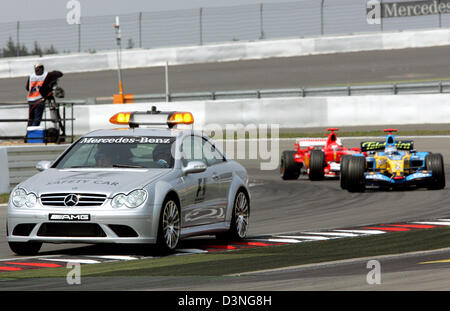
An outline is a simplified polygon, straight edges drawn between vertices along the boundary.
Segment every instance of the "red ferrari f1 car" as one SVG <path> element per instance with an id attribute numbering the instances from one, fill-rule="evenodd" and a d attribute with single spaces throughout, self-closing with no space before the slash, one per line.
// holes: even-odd
<path id="1" fill-rule="evenodd" d="M 327 138 L 314 138 L 296 139 L 293 151 L 283 151 L 280 162 L 280 172 L 282 179 L 286 180 L 291 179 L 297 179 L 301 173 L 308 174 L 310 180 L 321 180 L 325 177 L 338 177 L 340 172 L 340 161 L 342 156 L 361 152 L 359 148 L 348 148 L 344 147 L 341 141 L 336 134 L 337 128 L 329 128 L 330 133 Z"/>

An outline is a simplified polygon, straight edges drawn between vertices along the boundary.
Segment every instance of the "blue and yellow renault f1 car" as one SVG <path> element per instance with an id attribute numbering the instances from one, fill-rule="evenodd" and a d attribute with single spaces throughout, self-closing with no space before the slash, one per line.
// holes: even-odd
<path id="1" fill-rule="evenodd" d="M 438 153 L 424 152 L 418 152 L 414 149 L 414 145 L 413 141 L 396 141 L 395 137 L 392 133 L 398 131 L 395 129 L 384 129 L 387 134 L 385 141 L 367 141 L 361 143 L 361 153 L 345 156 L 341 161 L 341 187 L 351 192 L 363 192 L 368 187 L 374 186 L 380 188 L 410 187 L 408 186 L 423 187 L 430 189 L 441 189 L 445 187 L 445 179 L 444 164 L 442 155 Z"/>

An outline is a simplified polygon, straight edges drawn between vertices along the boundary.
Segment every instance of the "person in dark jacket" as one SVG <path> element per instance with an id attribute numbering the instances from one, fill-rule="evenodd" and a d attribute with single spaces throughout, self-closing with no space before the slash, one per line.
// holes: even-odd
<path id="1" fill-rule="evenodd" d="M 59 78 L 63 76 L 63 72 L 57 71 L 45 72 L 43 64 L 39 63 L 34 66 L 34 72 L 28 78 L 26 84 L 26 89 L 28 92 L 27 99 L 29 106 L 29 117 L 28 126 L 39 126 L 42 119 L 42 117 L 45 107 L 45 101 L 52 91 L 52 84 Z"/>

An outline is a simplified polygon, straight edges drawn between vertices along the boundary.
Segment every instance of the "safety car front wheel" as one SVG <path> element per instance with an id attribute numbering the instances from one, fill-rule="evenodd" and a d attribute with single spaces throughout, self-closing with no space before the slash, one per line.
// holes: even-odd
<path id="1" fill-rule="evenodd" d="M 181 221 L 180 210 L 177 201 L 174 197 L 169 197 L 163 203 L 160 217 L 157 240 L 157 245 L 160 250 L 164 252 L 173 252 L 176 248 L 180 239 L 181 227 Z"/>

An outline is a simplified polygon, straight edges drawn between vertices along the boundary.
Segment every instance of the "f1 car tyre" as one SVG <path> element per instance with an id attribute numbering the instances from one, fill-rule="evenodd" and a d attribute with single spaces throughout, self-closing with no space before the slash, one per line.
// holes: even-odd
<path id="1" fill-rule="evenodd" d="M 365 157 L 354 157 L 352 156 L 348 164 L 348 174 L 346 178 L 347 184 L 347 190 L 351 192 L 365 192 L 365 178 L 364 174 L 366 165 Z"/>
<path id="2" fill-rule="evenodd" d="M 174 251 L 177 246 L 180 239 L 181 227 L 181 219 L 179 206 L 175 198 L 170 196 L 166 198 L 162 206 L 159 224 L 157 239 L 157 245 L 159 249 L 163 252 L 170 252 Z"/>
<path id="3" fill-rule="evenodd" d="M 310 160 L 309 179 L 312 180 L 322 180 L 324 177 L 325 157 L 325 153 L 323 151 L 319 150 L 312 150 L 310 154 Z"/>
<path id="4" fill-rule="evenodd" d="M 250 210 L 250 205 L 248 195 L 241 189 L 236 195 L 234 202 L 232 218 L 229 230 L 225 232 L 216 234 L 216 238 L 220 240 L 234 241 L 238 241 L 244 239 L 247 235 L 249 222 Z"/>
<path id="5" fill-rule="evenodd" d="M 340 185 L 342 189 L 347 189 L 347 184 L 348 166 L 349 162 L 352 157 L 351 155 L 344 155 L 341 157 L 340 164 Z"/>
<path id="6" fill-rule="evenodd" d="M 38 253 L 41 248 L 43 243 L 41 242 L 8 242 L 9 246 L 12 251 L 18 255 L 26 256 L 30 256 L 35 255 Z"/>
<path id="7" fill-rule="evenodd" d="M 445 176 L 443 157 L 441 154 L 437 153 L 436 154 L 432 153 L 434 154 L 428 154 L 425 159 L 426 169 L 432 171 L 433 178 L 428 187 L 428 189 L 436 190 L 445 188 L 446 183 Z"/>
<path id="8" fill-rule="evenodd" d="M 295 151 L 283 151 L 280 162 L 280 174 L 283 180 L 293 180 L 298 178 L 300 174 L 301 164 L 294 161 Z"/>

